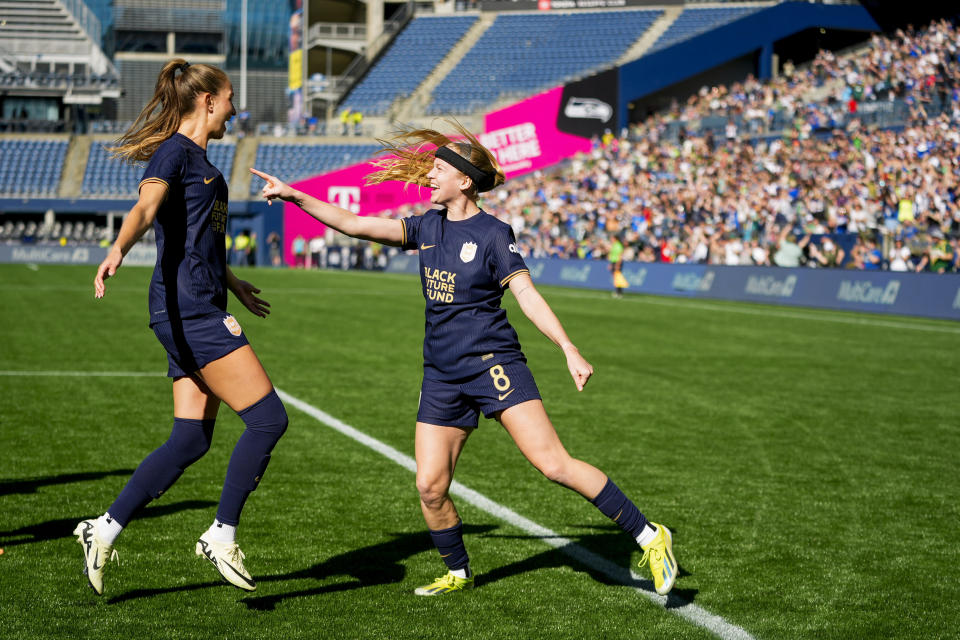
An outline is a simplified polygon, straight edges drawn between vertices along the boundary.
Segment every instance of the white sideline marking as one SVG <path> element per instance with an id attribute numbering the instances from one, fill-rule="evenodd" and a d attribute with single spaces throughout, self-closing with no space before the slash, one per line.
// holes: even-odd
<path id="1" fill-rule="evenodd" d="M 547 544 L 620 583 L 634 588 L 636 592 L 665 609 L 669 599 L 670 606 L 667 610 L 725 640 L 755 640 L 747 631 L 676 595 L 664 596 L 656 594 L 652 582 L 578 545 L 572 541 L 496 502 L 454 480 L 449 490 L 452 494 L 485 512 L 539 538 Z M 277 388 L 277 392 L 283 401 L 324 424 L 377 452 L 412 472 L 416 472 L 416 464 L 413 458 L 345 423 L 315 407 Z M 163 373 L 110 371 L 93 372 L 75 371 L 7 371 L 0 371 L 0 376 L 106 377 L 166 377 Z"/>
<path id="2" fill-rule="evenodd" d="M 641 578 L 636 574 L 605 559 L 529 519 L 469 488 L 454 480 L 449 490 L 452 494 L 478 508 L 528 533 L 537 537 L 583 564 L 593 568 L 621 583 L 635 588 L 638 593 L 664 608 L 669 598 L 670 606 L 667 610 L 725 640 L 752 640 L 753 636 L 743 629 L 675 595 L 663 596 L 656 594 L 651 580 Z M 413 458 L 341 421 L 317 408 L 281 390 L 275 389 L 284 402 L 339 432 L 370 448 L 412 472 L 416 472 L 416 464 Z"/>

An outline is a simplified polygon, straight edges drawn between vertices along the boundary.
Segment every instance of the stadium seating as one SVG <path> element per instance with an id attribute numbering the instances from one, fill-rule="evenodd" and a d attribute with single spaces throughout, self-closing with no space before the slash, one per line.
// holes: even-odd
<path id="1" fill-rule="evenodd" d="M 520 98 L 554 86 L 613 64 L 652 24 L 661 15 L 662 11 L 634 10 L 594 13 L 500 14 L 472 48 L 435 89 L 432 102 L 427 109 L 428 115 L 467 114 L 503 98 Z"/>
<path id="2" fill-rule="evenodd" d="M 56 197 L 68 145 L 68 141 L 8 139 L 2 139 L 0 143 L 0 196 L 13 196 Z"/>
<path id="3" fill-rule="evenodd" d="M 7 219 L 0 227 L 0 242 L 57 243 L 62 239 L 68 242 L 89 244 L 97 242 L 107 237 L 108 228 L 89 219 L 77 220 L 71 220 L 69 216 L 63 219 L 55 219 L 52 223 L 39 221 L 27 218 L 15 219 Z"/>
<path id="4" fill-rule="evenodd" d="M 255 167 L 278 177 L 287 182 L 292 182 L 370 159 L 381 147 L 377 145 L 318 145 L 296 144 L 260 144 L 257 151 Z M 255 195 L 263 188 L 264 180 L 253 175 L 250 186 L 250 194 Z"/>
<path id="5" fill-rule="evenodd" d="M 81 189 L 82 195 L 89 196 L 116 197 L 135 197 L 143 171 L 143 165 L 137 166 L 127 164 L 118 160 L 112 160 L 103 143 L 94 142 L 91 146 Z M 221 171 L 225 178 L 229 181 L 233 166 L 233 161 L 236 145 L 232 143 L 211 143 L 208 147 L 208 160 Z"/>
<path id="6" fill-rule="evenodd" d="M 646 53 L 650 53 L 667 47 L 748 15 L 764 8 L 762 5 L 757 7 L 735 7 L 692 9 L 686 9 L 678 17 L 650 48 Z"/>
<path id="7" fill-rule="evenodd" d="M 372 116 L 383 115 L 396 97 L 408 95 L 414 91 L 450 50 L 464 35 L 476 20 L 476 16 L 460 16 L 456 17 L 422 17 L 413 19 L 397 37 L 386 52 L 347 97 L 342 106 Z"/>

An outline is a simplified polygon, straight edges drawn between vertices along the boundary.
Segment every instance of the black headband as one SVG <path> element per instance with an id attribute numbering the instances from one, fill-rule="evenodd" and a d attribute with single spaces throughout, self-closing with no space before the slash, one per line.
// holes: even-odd
<path id="1" fill-rule="evenodd" d="M 184 62 L 176 66 L 179 71 L 184 72 L 189 68 L 190 64 L 189 62 Z"/>
<path id="2" fill-rule="evenodd" d="M 470 161 L 447 147 L 439 147 L 436 151 L 435 156 L 447 162 L 469 177 L 470 177 L 476 187 L 478 192 L 483 192 L 488 191 L 495 186 L 496 172 L 486 172 L 472 164 Z"/>

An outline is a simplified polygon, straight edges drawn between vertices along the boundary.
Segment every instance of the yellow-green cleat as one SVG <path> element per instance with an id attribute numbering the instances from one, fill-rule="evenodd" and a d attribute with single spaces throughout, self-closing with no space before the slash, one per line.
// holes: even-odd
<path id="1" fill-rule="evenodd" d="M 438 578 L 431 584 L 415 589 L 414 594 L 421 596 L 436 596 L 474 588 L 474 577 L 462 578 L 455 576 L 452 572 L 448 572 L 446 575 Z"/>
<path id="2" fill-rule="evenodd" d="M 205 557 L 214 565 L 225 581 L 240 589 L 247 591 L 256 591 L 256 583 L 244 566 L 245 556 L 235 542 L 226 543 L 213 540 L 204 533 L 199 539 L 195 547 L 196 556 Z"/>
<path id="3" fill-rule="evenodd" d="M 678 567 L 672 548 L 672 535 L 668 528 L 663 525 L 651 522 L 650 524 L 658 529 L 656 537 L 647 545 L 642 547 L 644 553 L 639 563 L 639 567 L 649 564 L 653 578 L 656 592 L 661 595 L 666 595 L 672 588 L 677 577 Z"/>
<path id="4" fill-rule="evenodd" d="M 103 575 L 106 564 L 111 560 L 116 560 L 119 565 L 118 555 L 113 546 L 106 543 L 97 535 L 96 520 L 89 519 L 80 522 L 75 528 L 74 534 L 83 549 L 84 557 L 84 567 L 83 572 L 87 577 L 89 585 L 98 596 L 103 594 Z"/>

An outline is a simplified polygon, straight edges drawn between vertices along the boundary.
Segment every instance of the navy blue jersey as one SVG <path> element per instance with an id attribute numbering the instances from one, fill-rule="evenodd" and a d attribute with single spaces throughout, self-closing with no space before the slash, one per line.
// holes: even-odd
<path id="1" fill-rule="evenodd" d="M 167 197 L 160 206 L 153 225 L 157 243 L 157 263 L 150 283 L 149 300 L 151 323 L 176 318 L 189 318 L 227 309 L 225 232 L 227 224 L 228 188 L 222 174 L 207 160 L 205 150 L 178 132 L 159 146 L 147 166 L 139 186 L 151 182 L 163 183 L 168 187 Z"/>
<path id="2" fill-rule="evenodd" d="M 508 321 L 500 300 L 508 283 L 518 275 L 529 272 L 519 252 L 511 227 L 483 211 L 463 221 L 447 220 L 446 210 L 431 210 L 420 216 L 403 218 L 404 237 L 402 248 L 419 250 L 420 273 L 426 305 L 424 349 L 424 377 L 443 380 L 452 380 L 474 375 L 497 364 L 524 359 L 516 333 Z"/>

